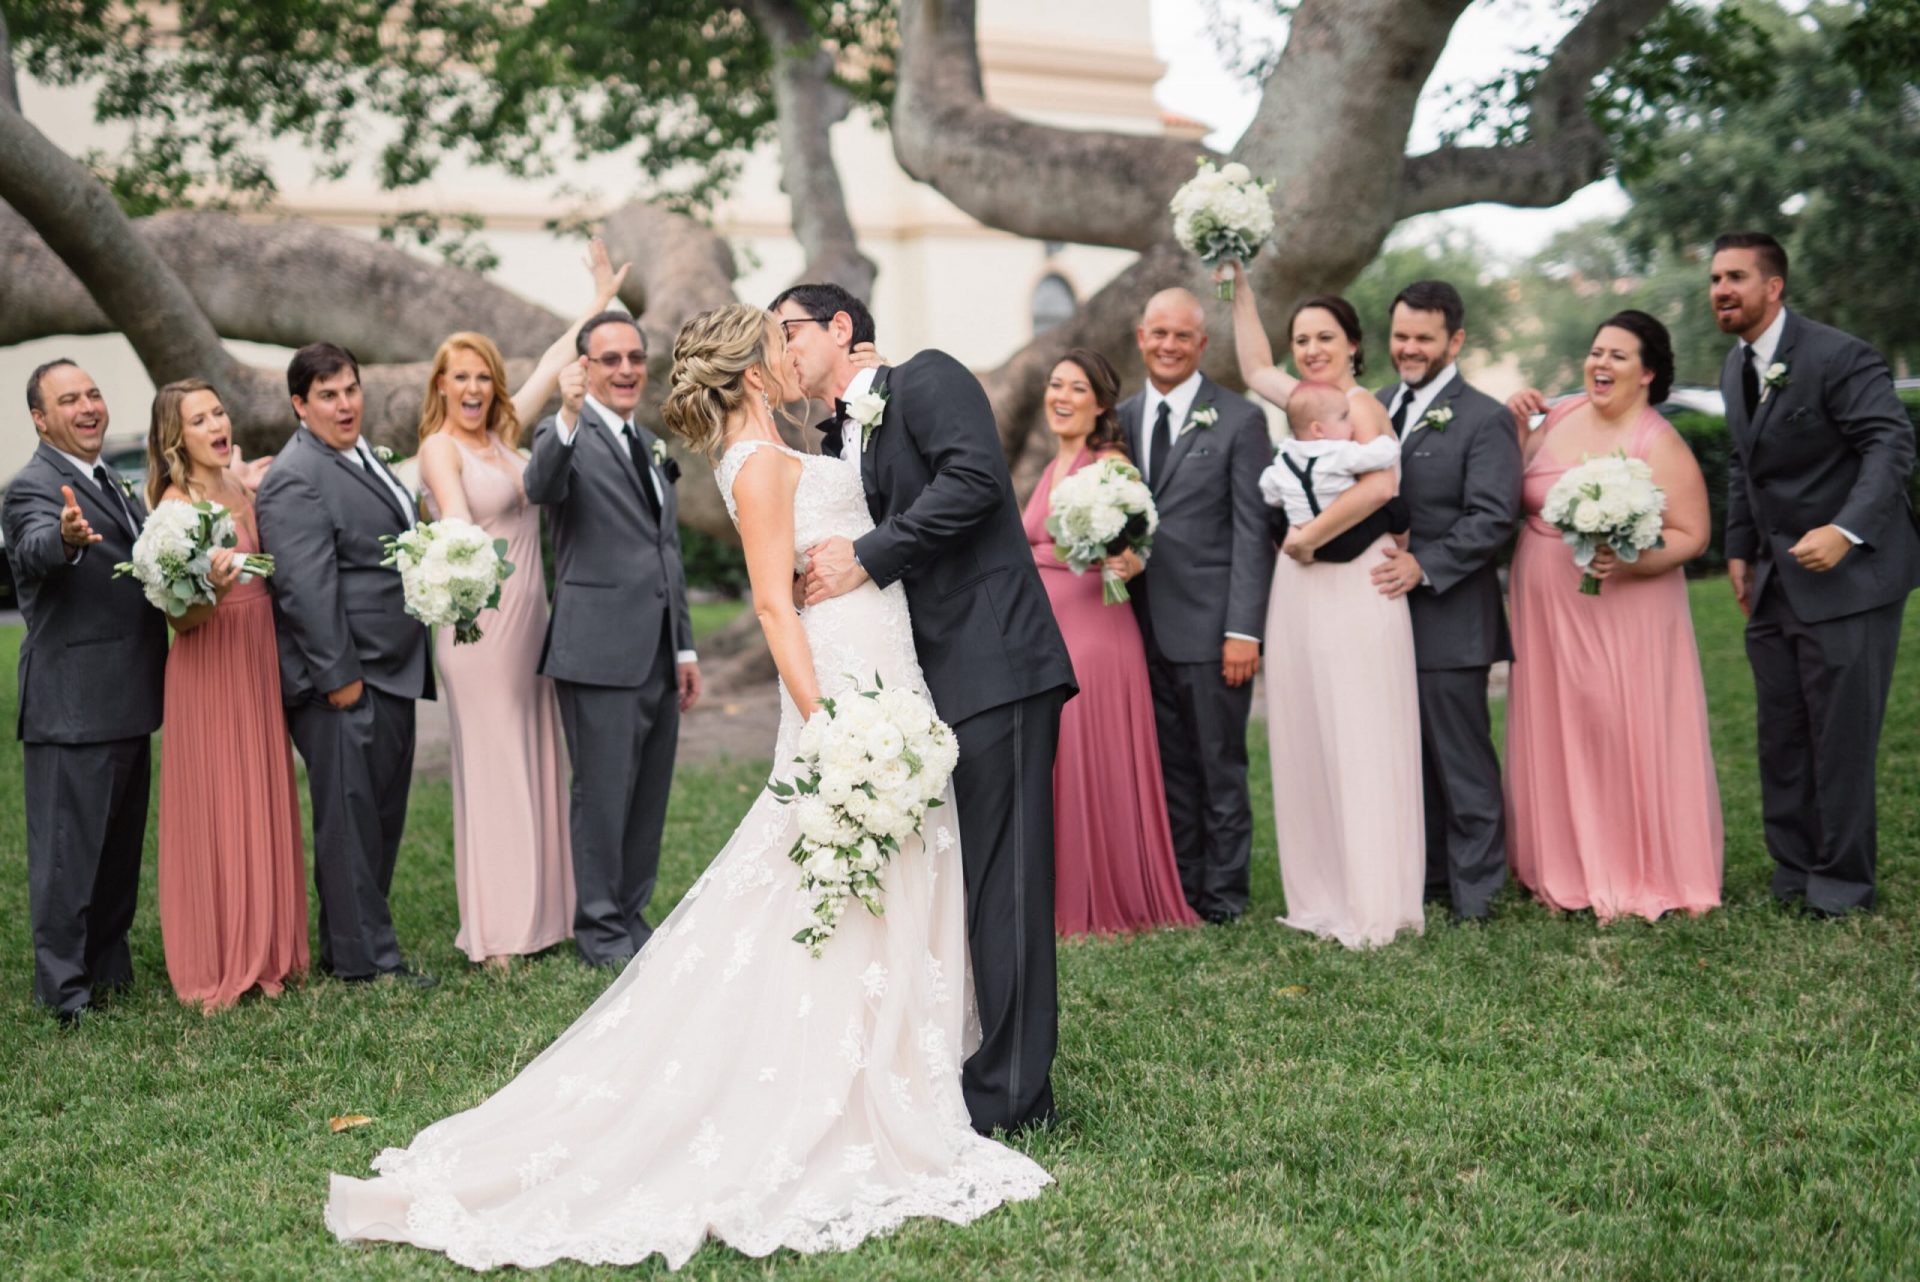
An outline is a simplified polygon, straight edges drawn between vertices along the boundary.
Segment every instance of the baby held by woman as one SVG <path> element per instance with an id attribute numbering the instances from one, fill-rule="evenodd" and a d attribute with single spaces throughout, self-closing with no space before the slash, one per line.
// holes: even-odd
<path id="1" fill-rule="evenodd" d="M 1399 459 L 1400 443 L 1389 431 L 1363 444 L 1354 441 L 1348 394 L 1329 384 L 1303 381 L 1295 386 L 1285 407 L 1293 438 L 1280 443 L 1273 464 L 1263 473 L 1258 484 L 1269 507 L 1269 528 L 1275 545 L 1283 543 L 1289 526 L 1304 526 L 1355 484 L 1357 475 L 1392 467 Z M 1314 550 L 1314 561 L 1349 562 L 1373 545 L 1383 533 L 1392 533 L 1404 548 L 1409 520 L 1405 503 L 1397 495 L 1388 504 Z"/>

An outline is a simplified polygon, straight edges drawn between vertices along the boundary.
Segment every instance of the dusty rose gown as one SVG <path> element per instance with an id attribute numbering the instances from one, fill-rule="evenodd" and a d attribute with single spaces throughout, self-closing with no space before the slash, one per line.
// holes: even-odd
<path id="1" fill-rule="evenodd" d="M 204 624 L 173 639 L 166 667 L 158 836 L 159 915 L 169 978 L 180 999 L 214 1009 L 229 1006 L 252 987 L 272 996 L 309 967 L 308 922 L 303 838 L 292 756 L 282 705 L 271 597 L 263 580 L 236 583 Z M 239 551 L 259 551 L 251 510 L 234 514 Z"/>
<path id="2" fill-rule="evenodd" d="M 492 452 L 475 451 L 453 439 L 462 454 L 461 482 L 472 520 L 496 538 L 506 538 L 514 573 L 502 586 L 499 608 L 480 614 L 481 640 L 457 645 L 450 628 L 435 632 L 435 658 L 449 715 L 455 839 L 455 881 L 461 920 L 455 943 L 471 960 L 534 953 L 570 938 L 574 906 L 564 748 L 552 682 L 536 673 L 548 619 L 538 508 L 527 503 L 521 478 L 526 461 L 489 434 Z M 429 492 L 429 513 L 438 516 Z"/>
<path id="3" fill-rule="evenodd" d="M 1510 854 L 1516 876 L 1544 903 L 1556 909 L 1592 909 L 1602 921 L 1630 913 L 1651 919 L 1675 908 L 1699 913 L 1720 904 L 1723 831 L 1700 663 L 1683 572 L 1678 568 L 1654 577 L 1613 574 L 1598 597 L 1579 594 L 1580 570 L 1560 535 L 1539 516 L 1550 488 L 1575 460 L 1559 459 L 1544 438 L 1524 472 L 1524 521 L 1512 570 L 1513 663 L 1506 747 Z M 1642 459 L 1672 426 L 1649 408 L 1636 426 L 1628 453 Z M 1584 397 L 1557 405 L 1540 430 L 1549 433 Z"/>
<path id="4" fill-rule="evenodd" d="M 1182 893 L 1170 835 L 1152 703 L 1141 635 L 1131 609 L 1104 605 L 1098 570 L 1076 576 L 1054 555 L 1052 538 L 1045 530 L 1054 478 L 1049 466 L 1024 510 L 1024 525 L 1081 691 L 1063 707 L 1055 765 L 1055 928 L 1063 934 L 1123 932 L 1158 926 L 1199 924 Z M 1067 473 L 1071 475 L 1094 459 L 1084 450 Z"/>

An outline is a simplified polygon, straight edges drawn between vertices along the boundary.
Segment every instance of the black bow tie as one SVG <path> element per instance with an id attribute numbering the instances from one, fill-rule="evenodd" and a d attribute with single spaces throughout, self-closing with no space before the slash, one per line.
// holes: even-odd
<path id="1" fill-rule="evenodd" d="M 817 428 L 822 432 L 821 453 L 838 457 L 842 451 L 844 443 L 844 431 L 849 415 L 848 403 L 844 399 L 834 398 L 834 414 L 829 418 L 821 421 Z"/>

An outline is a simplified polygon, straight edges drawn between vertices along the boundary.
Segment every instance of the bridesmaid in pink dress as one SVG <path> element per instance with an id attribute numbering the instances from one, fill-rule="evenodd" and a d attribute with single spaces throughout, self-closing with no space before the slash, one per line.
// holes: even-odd
<path id="1" fill-rule="evenodd" d="M 486 336 L 463 331 L 446 339 L 436 355 L 420 422 L 420 476 L 429 516 L 467 519 L 506 543 L 514 574 L 503 584 L 499 606 L 480 615 L 481 640 L 458 645 L 447 628 L 435 635 L 435 656 L 450 720 L 456 884 L 460 924 L 455 943 L 472 961 L 505 971 L 512 957 L 536 953 L 571 938 L 574 903 L 564 742 L 552 683 L 537 672 L 549 614 L 541 551 L 539 510 L 526 501 L 522 479 L 526 462 L 517 449 L 522 426 L 551 398 L 561 369 L 573 359 L 575 325 L 550 348 L 527 383 L 509 399 L 501 353 Z M 588 316 L 606 310 L 627 270 L 612 271 L 597 238 L 590 251 L 597 296 Z"/>
<path id="2" fill-rule="evenodd" d="M 1516 875 L 1543 904 L 1558 910 L 1591 909 L 1602 923 L 1628 913 L 1652 920 L 1674 909 L 1699 914 L 1721 903 L 1722 820 L 1702 676 L 1682 567 L 1706 547 L 1710 520 L 1704 480 L 1690 449 L 1650 404 L 1665 398 L 1674 371 L 1670 341 L 1660 321 L 1631 310 L 1609 320 L 1598 331 L 1585 363 L 1585 394 L 1556 405 L 1538 432 L 1526 432 L 1527 419 L 1546 405 L 1531 389 L 1511 399 L 1526 456 L 1523 526 L 1512 567 L 1513 663 L 1506 748 L 1510 856 Z M 1668 499 L 1662 548 L 1645 552 L 1631 565 L 1603 550 L 1591 567 L 1604 585 L 1598 598 L 1577 591 L 1582 574 L 1562 536 L 1539 517 L 1549 489 L 1570 466 L 1621 449 L 1648 462 Z"/>
<path id="3" fill-rule="evenodd" d="M 303 838 L 292 756 L 283 715 L 271 598 L 263 581 L 239 582 L 233 550 L 213 553 L 216 601 L 169 620 L 176 634 L 166 666 L 158 841 L 159 910 L 167 970 L 178 997 L 209 1012 L 231 1005 L 252 989 L 272 997 L 308 969 L 308 927 Z M 150 502 L 207 500 L 224 506 L 233 517 L 239 554 L 260 550 L 250 494 L 268 460 L 241 467 L 223 404 L 208 383 L 195 379 L 168 384 L 156 395 L 148 448 Z"/>
<path id="4" fill-rule="evenodd" d="M 1096 352 L 1076 348 L 1051 372 L 1045 399 L 1048 423 L 1060 448 L 1024 509 L 1024 526 L 1081 689 L 1062 711 L 1055 763 L 1055 925 L 1060 934 L 1110 933 L 1198 923 L 1182 892 L 1172 849 L 1143 643 L 1131 609 L 1103 606 L 1100 573 L 1092 568 L 1077 577 L 1056 556 L 1045 528 L 1054 483 L 1099 458 L 1126 455 L 1115 409 L 1120 383 L 1110 364 Z"/>

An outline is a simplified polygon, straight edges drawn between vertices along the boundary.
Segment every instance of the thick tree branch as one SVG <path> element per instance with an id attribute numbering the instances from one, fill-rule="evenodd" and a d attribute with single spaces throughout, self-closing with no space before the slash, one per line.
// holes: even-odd
<path id="1" fill-rule="evenodd" d="M 860 251 L 830 143 L 830 128 L 848 114 L 848 95 L 832 83 L 833 59 L 819 44 L 803 15 L 789 0 L 750 0 L 749 8 L 774 49 L 773 89 L 778 123 L 782 188 L 790 203 L 792 228 L 808 259 L 799 279 L 837 283 L 863 299 L 870 295 L 876 268 Z"/>
<path id="2" fill-rule="evenodd" d="M 1611 142 L 1586 111 L 1594 80 L 1671 4 L 1671 0 L 1598 0 L 1558 44 L 1527 100 L 1528 142 L 1494 147 L 1444 147 L 1406 160 L 1398 212 L 1403 217 L 1486 201 L 1526 207 L 1554 206 L 1603 175 L 1611 156 Z"/>
<path id="3" fill-rule="evenodd" d="M 1210 153 L 1200 144 L 1156 137 L 1035 125 L 988 106 L 984 99 L 976 39 L 974 0 L 904 0 L 901 6 L 900 65 L 892 122 L 893 151 L 903 168 L 985 224 L 1024 237 L 1143 250 L 1167 235 L 1166 204 L 1175 188 L 1193 174 L 1195 157 Z"/>
<path id="4" fill-rule="evenodd" d="M 10 34 L 4 11 L 0 9 L 0 107 L 19 113 L 21 108 L 12 53 Z"/>
<path id="5" fill-rule="evenodd" d="M 138 237 L 179 278 L 221 337 L 296 347 L 320 337 L 341 343 L 369 362 L 428 360 L 446 334 L 465 328 L 493 336 L 508 356 L 537 356 L 567 320 L 469 271 L 421 260 L 399 248 L 298 219 L 259 224 L 216 212 L 176 212 L 138 220 L 131 224 Z M 0 207 L 0 264 L 9 282 L 9 305 L 0 311 L 0 347 L 58 333 L 102 333 L 118 328 L 27 221 Z M 560 300 L 570 319 L 578 303 Z"/>

